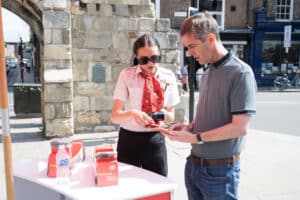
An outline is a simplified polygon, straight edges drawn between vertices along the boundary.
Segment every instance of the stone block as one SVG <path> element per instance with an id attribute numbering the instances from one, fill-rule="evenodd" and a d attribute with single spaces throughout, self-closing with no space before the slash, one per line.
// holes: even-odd
<path id="1" fill-rule="evenodd" d="M 178 33 L 174 32 L 170 32 L 172 33 L 168 33 L 168 38 L 170 46 L 168 47 L 171 49 L 177 49 L 178 45 L 177 47 L 178 39 Z"/>
<path id="2" fill-rule="evenodd" d="M 165 17 L 164 19 L 160 18 L 162 19 L 157 19 L 156 24 L 156 31 L 162 32 L 166 32 L 170 30 L 170 19 L 166 19 Z"/>
<path id="3" fill-rule="evenodd" d="M 44 70 L 44 82 L 47 83 L 62 83 L 71 82 L 73 79 L 72 73 L 72 69 L 46 69 L 48 70 Z"/>
<path id="4" fill-rule="evenodd" d="M 43 0 L 43 8 L 46 9 L 52 9 L 53 5 L 53 1 L 51 0 Z"/>
<path id="5" fill-rule="evenodd" d="M 87 61 L 76 61 L 78 62 L 73 62 L 73 81 L 87 81 L 88 79 L 88 70 L 89 66 Z"/>
<path id="6" fill-rule="evenodd" d="M 169 63 L 173 63 L 171 64 L 175 63 L 179 63 L 179 61 L 180 51 L 178 50 L 173 50 L 166 52 L 166 61 L 164 62 Z"/>
<path id="7" fill-rule="evenodd" d="M 56 110 L 56 118 L 68 118 L 72 117 L 72 103 L 68 102 L 70 103 L 59 103 L 55 104 Z"/>
<path id="8" fill-rule="evenodd" d="M 77 127 L 75 123 L 75 133 L 88 133 L 93 132 L 93 127 L 91 126 L 87 126 Z"/>
<path id="9" fill-rule="evenodd" d="M 137 31 L 139 26 L 139 22 L 138 18 L 130 18 L 122 17 L 118 17 L 117 20 L 118 27 L 118 31 L 130 30 L 131 31 Z"/>
<path id="10" fill-rule="evenodd" d="M 72 87 L 72 83 L 67 83 L 61 84 L 61 83 L 59 84 L 44 84 L 44 102 L 47 103 L 56 103 L 67 102 L 71 102 L 72 100 L 73 92 Z"/>
<path id="11" fill-rule="evenodd" d="M 62 44 L 63 40 L 62 39 L 62 29 L 52 29 L 52 43 L 55 44 Z"/>
<path id="12" fill-rule="evenodd" d="M 112 33 L 112 47 L 118 49 L 122 49 L 127 50 L 132 48 L 129 45 L 129 38 L 127 32 L 115 32 L 117 33 Z"/>
<path id="13" fill-rule="evenodd" d="M 70 59 L 71 57 L 71 49 L 70 45 L 45 45 L 44 48 L 44 59 L 47 60 L 57 60 Z"/>
<path id="14" fill-rule="evenodd" d="M 139 6 L 138 11 L 138 16 L 143 17 L 155 18 L 155 16 L 154 5 L 152 4 L 148 5 L 145 5 Z"/>
<path id="15" fill-rule="evenodd" d="M 104 62 L 113 63 L 117 57 L 117 53 L 115 49 L 111 49 L 106 48 L 102 49 L 95 49 L 94 52 L 94 56 L 93 60 L 96 62 Z"/>
<path id="16" fill-rule="evenodd" d="M 85 96 L 75 96 L 74 99 L 73 103 L 74 107 L 74 110 L 75 112 L 80 111 L 86 111 L 90 110 L 89 103 L 89 97 Z"/>
<path id="17" fill-rule="evenodd" d="M 79 6 L 77 5 L 71 5 L 70 7 L 70 11 L 73 16 L 77 15 L 81 15 L 85 14 L 85 11 L 81 10 Z"/>
<path id="18" fill-rule="evenodd" d="M 105 94 L 106 96 L 110 96 L 112 100 L 113 97 L 113 95 L 115 88 L 116 82 L 108 82 L 106 83 Z"/>
<path id="19" fill-rule="evenodd" d="M 45 44 L 49 44 L 52 43 L 52 29 L 44 29 L 44 42 Z"/>
<path id="20" fill-rule="evenodd" d="M 104 94 L 105 88 L 105 84 L 100 84 L 85 82 L 79 82 L 78 85 L 77 94 L 84 96 L 100 96 Z"/>
<path id="21" fill-rule="evenodd" d="M 101 4 L 100 9 L 99 15 L 102 16 L 106 16 L 108 17 L 113 16 L 112 7 L 111 5 L 107 4 Z"/>
<path id="22" fill-rule="evenodd" d="M 95 126 L 94 131 L 94 132 L 98 133 L 96 132 L 102 132 L 100 133 L 105 132 L 112 132 L 117 130 L 117 127 L 115 126 L 101 125 L 103 126 Z"/>
<path id="23" fill-rule="evenodd" d="M 129 13 L 128 5 L 120 4 L 116 4 L 115 6 L 114 4 L 115 10 L 114 14 L 118 16 L 123 16 L 127 17 L 130 16 L 130 11 Z"/>
<path id="24" fill-rule="evenodd" d="M 56 115 L 55 110 L 55 104 L 47 104 L 47 102 L 44 106 L 44 116 L 46 120 L 50 120 L 54 119 Z"/>
<path id="25" fill-rule="evenodd" d="M 66 28 L 66 29 L 70 27 L 70 22 L 71 16 L 70 18 L 70 13 L 62 11 L 44 11 L 43 14 L 43 28 Z"/>
<path id="26" fill-rule="evenodd" d="M 100 119 L 101 117 L 99 113 L 93 112 L 78 112 L 77 114 L 77 118 L 76 120 L 79 124 L 84 125 L 88 125 L 99 124 L 101 123 L 101 119 Z"/>
<path id="27" fill-rule="evenodd" d="M 177 33 L 158 32 L 155 32 L 154 35 L 155 38 L 159 41 L 161 49 L 175 49 L 177 48 L 177 44 L 178 40 Z"/>
<path id="28" fill-rule="evenodd" d="M 111 111 L 102 111 L 98 114 L 100 115 L 101 124 L 105 125 L 106 124 L 111 124 Z"/>
<path id="29" fill-rule="evenodd" d="M 46 131 L 46 136 L 49 137 L 56 137 L 54 136 L 62 137 L 66 136 L 73 135 L 73 118 L 60 118 L 62 119 L 46 120 L 46 127 L 45 125 Z"/>
<path id="30" fill-rule="evenodd" d="M 62 39 L 62 43 L 60 44 L 72 44 L 70 43 L 71 41 L 71 35 L 69 29 L 62 29 L 61 35 Z"/>
<path id="31" fill-rule="evenodd" d="M 86 32 L 85 41 L 85 47 L 88 48 L 108 48 L 112 46 L 112 36 L 110 32 Z"/>
<path id="32" fill-rule="evenodd" d="M 104 95 L 100 97 L 90 97 L 90 110 L 95 111 L 111 111 L 112 109 L 113 101 L 113 97 L 111 96 L 106 96 Z"/>
<path id="33" fill-rule="evenodd" d="M 44 9 L 48 9 L 61 10 L 66 10 L 67 8 L 67 0 L 43 0 L 43 5 Z"/>
<path id="34" fill-rule="evenodd" d="M 164 32 L 155 32 L 153 35 L 158 41 L 160 45 L 161 49 L 169 49 L 170 45 L 168 37 L 168 34 Z"/>
<path id="35" fill-rule="evenodd" d="M 86 29 L 87 31 L 92 30 L 96 32 L 115 32 L 117 29 L 117 22 L 115 17 L 95 17 L 97 18 L 92 18 L 92 26 L 88 29 Z"/>
<path id="36" fill-rule="evenodd" d="M 72 68 L 71 64 L 71 60 L 45 60 L 44 63 L 44 70 L 63 69 L 70 69 Z"/>
<path id="37" fill-rule="evenodd" d="M 97 13 L 96 8 L 96 4 L 92 3 L 85 4 L 87 5 L 87 10 L 86 14 L 89 15 L 96 15 Z"/>
<path id="38" fill-rule="evenodd" d="M 112 80 L 113 82 L 117 82 L 120 72 L 125 68 L 120 66 L 115 66 L 113 67 L 112 68 Z"/>
<path id="39" fill-rule="evenodd" d="M 139 23 L 139 31 L 148 31 L 153 32 L 155 29 L 155 19 L 153 18 L 140 18 Z"/>
<path id="40" fill-rule="evenodd" d="M 73 63 L 75 63 L 79 61 L 89 61 L 94 59 L 94 51 L 90 49 L 86 49 L 72 48 L 72 55 Z"/>
<path id="41" fill-rule="evenodd" d="M 52 0 L 53 2 L 53 8 L 55 9 L 59 9 L 66 10 L 68 5 L 67 2 L 67 0 Z"/>
<path id="42" fill-rule="evenodd" d="M 138 5 L 128 5 L 129 10 L 130 14 L 130 17 L 136 17 L 136 18 L 140 17 L 140 13 L 139 9 L 140 11 L 140 6 Z"/>

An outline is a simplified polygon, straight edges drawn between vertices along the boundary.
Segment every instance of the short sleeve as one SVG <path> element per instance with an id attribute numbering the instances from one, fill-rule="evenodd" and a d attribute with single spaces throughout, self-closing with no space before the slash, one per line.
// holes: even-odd
<path id="1" fill-rule="evenodd" d="M 243 72 L 235 79 L 230 95 L 231 113 L 234 114 L 255 114 L 256 112 L 256 94 L 257 88 L 255 79 L 253 73 L 246 71 L 247 72 Z"/>
<path id="2" fill-rule="evenodd" d="M 125 77 L 126 78 L 125 70 L 123 70 L 120 74 L 116 85 L 113 98 L 114 100 L 117 99 L 122 100 L 120 101 L 126 102 L 128 98 L 128 90 L 127 85 L 125 79 L 126 81 Z"/>
<path id="3" fill-rule="evenodd" d="M 179 94 L 176 79 L 174 74 L 173 73 L 171 77 L 170 75 L 170 83 L 166 89 L 165 92 L 164 107 L 169 107 L 174 106 L 180 102 Z"/>

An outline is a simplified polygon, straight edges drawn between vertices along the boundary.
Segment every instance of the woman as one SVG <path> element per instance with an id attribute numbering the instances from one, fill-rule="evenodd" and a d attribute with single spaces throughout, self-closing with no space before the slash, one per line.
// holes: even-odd
<path id="1" fill-rule="evenodd" d="M 167 177 L 167 155 L 164 136 L 158 132 L 146 127 L 156 122 L 150 116 L 150 114 L 160 111 L 164 113 L 164 122 L 169 123 L 173 121 L 175 105 L 179 102 L 178 90 L 174 73 L 169 70 L 159 67 L 158 64 L 161 60 L 160 53 L 160 47 L 158 41 L 152 36 L 146 34 L 139 37 L 134 43 L 133 52 L 135 66 L 126 68 L 120 73 L 116 86 L 113 99 L 114 99 L 111 119 L 113 123 L 120 124 L 119 137 L 117 146 L 118 156 L 118 161 L 130 164 L 155 172 Z"/>

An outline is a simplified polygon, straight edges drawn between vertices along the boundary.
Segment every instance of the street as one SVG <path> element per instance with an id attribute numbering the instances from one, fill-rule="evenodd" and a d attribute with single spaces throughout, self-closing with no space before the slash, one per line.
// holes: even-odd
<path id="1" fill-rule="evenodd" d="M 290 91 L 282 92 L 272 92 L 262 91 L 257 94 L 257 112 L 252 121 L 249 128 L 254 129 L 286 134 L 300 136 L 299 126 L 300 120 L 300 91 L 296 92 L 288 92 Z"/>
<path id="2" fill-rule="evenodd" d="M 250 124 L 250 129 L 260 130 L 273 132 L 281 134 L 286 134 L 291 135 L 300 136 L 299 126 L 300 110 L 300 90 L 296 91 L 297 90 L 289 91 L 279 92 L 275 90 L 265 90 L 259 89 L 257 96 L 257 111 L 255 115 L 254 115 Z M 195 93 L 195 109 L 196 107 L 196 102 L 198 99 L 198 93 Z M 186 99 L 187 104 L 185 109 L 188 109 L 188 99 Z M 186 113 L 186 117 L 188 120 L 188 113 Z"/>

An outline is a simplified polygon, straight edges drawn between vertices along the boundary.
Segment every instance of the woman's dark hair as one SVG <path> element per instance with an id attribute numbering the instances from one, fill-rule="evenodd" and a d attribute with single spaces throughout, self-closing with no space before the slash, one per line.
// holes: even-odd
<path id="1" fill-rule="evenodd" d="M 134 52 L 133 59 L 133 64 L 134 66 L 138 64 L 137 58 L 136 57 L 138 49 L 143 47 L 150 46 L 157 46 L 160 51 L 160 47 L 159 43 L 155 37 L 148 34 L 143 34 L 145 35 L 140 36 L 135 42 L 133 46 L 133 54 Z"/>

